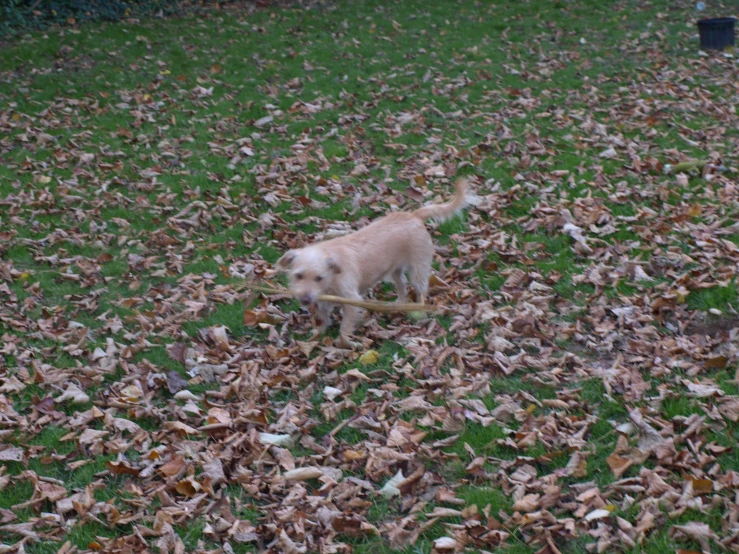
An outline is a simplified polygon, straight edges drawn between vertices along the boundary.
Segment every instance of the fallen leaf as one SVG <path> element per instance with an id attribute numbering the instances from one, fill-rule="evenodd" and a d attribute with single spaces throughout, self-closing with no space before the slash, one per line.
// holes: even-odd
<path id="1" fill-rule="evenodd" d="M 358 360 L 361 364 L 366 365 L 376 364 L 379 358 L 379 354 L 374 350 L 368 350 L 361 355 Z"/>
<path id="2" fill-rule="evenodd" d="M 172 371 L 167 372 L 167 387 L 170 393 L 176 396 L 176 393 L 182 389 L 187 385 L 187 381 L 184 380 L 177 371 L 172 370 Z"/>
<path id="3" fill-rule="evenodd" d="M 286 480 L 301 481 L 319 478 L 324 474 L 319 468 L 315 467 L 303 467 L 301 468 L 297 468 L 293 470 L 287 471 L 282 475 Z"/>
<path id="4" fill-rule="evenodd" d="M 22 462 L 24 457 L 24 451 L 22 448 L 8 445 L 4 445 L 6 446 L 0 447 L 0 461 L 5 462 Z"/>
<path id="5" fill-rule="evenodd" d="M 606 460 L 612 472 L 616 478 L 620 478 L 633 464 L 633 461 L 614 453 L 607 457 Z"/>
<path id="6" fill-rule="evenodd" d="M 288 448 L 292 448 L 295 444 L 295 440 L 288 434 L 284 434 L 280 435 L 267 433 L 260 433 L 259 438 L 260 442 L 264 445 L 271 446 L 275 446 Z"/>
<path id="7" fill-rule="evenodd" d="M 398 487 L 405 479 L 403 475 L 402 471 L 399 470 L 394 477 L 388 480 L 385 484 L 380 490 L 380 494 L 387 498 L 390 498 L 394 496 L 399 496 L 401 493 Z"/>
<path id="8" fill-rule="evenodd" d="M 601 509 L 597 509 L 590 512 L 586 515 L 584 519 L 589 522 L 598 519 L 600 519 L 611 516 L 611 512 L 609 510 Z"/>

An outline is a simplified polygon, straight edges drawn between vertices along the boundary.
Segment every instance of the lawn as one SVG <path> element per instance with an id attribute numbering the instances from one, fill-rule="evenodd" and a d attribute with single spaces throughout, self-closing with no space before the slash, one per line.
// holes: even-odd
<path id="1" fill-rule="evenodd" d="M 566 553 L 739 551 L 739 376 L 737 369 L 739 214 L 739 69 L 732 53 L 700 53 L 695 24 L 698 15 L 733 15 L 714 1 L 703 14 L 684 0 L 524 0 L 517 2 L 359 1 L 316 2 L 308 7 L 225 7 L 190 16 L 74 26 L 25 35 L 3 44 L 0 56 L 0 552 L 441 552 Z M 357 334 L 362 346 L 351 351 L 335 348 L 336 330 L 312 342 L 310 317 L 288 298 L 244 290 L 243 280 L 285 284 L 273 265 L 285 250 L 359 227 L 389 211 L 448 199 L 459 176 L 470 179 L 478 199 L 460 218 L 430 226 L 437 248 L 429 300 L 443 310 L 420 318 L 370 314 Z M 676 163 L 706 161 L 705 167 L 677 173 Z M 393 301 L 393 289 L 383 284 L 372 295 Z"/>

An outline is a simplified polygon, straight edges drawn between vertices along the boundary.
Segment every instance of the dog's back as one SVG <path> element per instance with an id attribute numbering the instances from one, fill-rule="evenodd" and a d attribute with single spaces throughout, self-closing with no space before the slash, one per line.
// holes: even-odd
<path id="1" fill-rule="evenodd" d="M 441 220 L 448 219 L 463 209 L 468 202 L 468 189 L 466 180 L 460 179 L 457 183 L 454 197 L 448 203 L 425 206 L 411 212 L 394 212 L 386 215 L 353 233 L 321 243 L 321 248 L 328 252 L 344 252 L 340 257 L 348 262 L 347 270 L 356 278 L 360 290 L 363 295 L 380 280 L 393 280 L 399 284 L 404 278 L 404 273 L 408 273 L 412 285 L 421 296 L 425 295 L 433 258 L 434 248 L 431 236 L 424 222 L 429 219 Z"/>
<path id="2" fill-rule="evenodd" d="M 363 294 L 378 282 L 389 278 L 397 271 L 413 273 L 413 268 L 431 265 L 434 249 L 431 237 L 423 221 L 408 212 L 395 212 L 382 217 L 354 233 L 322 243 L 326 251 L 344 251 L 343 259 L 351 259 L 355 268 L 359 288 Z"/>

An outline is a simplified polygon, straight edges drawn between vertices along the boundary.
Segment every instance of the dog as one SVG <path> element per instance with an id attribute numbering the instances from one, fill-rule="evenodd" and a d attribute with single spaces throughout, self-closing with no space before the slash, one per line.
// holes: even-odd
<path id="1" fill-rule="evenodd" d="M 427 292 L 434 251 L 432 239 L 425 225 L 426 220 L 444 221 L 462 211 L 470 201 L 467 180 L 459 179 L 453 198 L 448 203 L 427 205 L 411 212 L 393 212 L 350 234 L 288 251 L 277 262 L 277 268 L 288 273 L 289 290 L 304 308 L 313 307 L 317 329 L 312 340 L 323 334 L 331 322 L 330 317 L 333 305 L 318 301 L 319 294 L 330 294 L 360 301 L 380 280 L 394 282 L 399 303 L 406 300 L 406 273 L 415 292 L 417 301 L 424 304 Z M 350 338 L 362 313 L 361 308 L 344 305 L 340 330 L 339 345 L 343 347 L 357 346 Z"/>

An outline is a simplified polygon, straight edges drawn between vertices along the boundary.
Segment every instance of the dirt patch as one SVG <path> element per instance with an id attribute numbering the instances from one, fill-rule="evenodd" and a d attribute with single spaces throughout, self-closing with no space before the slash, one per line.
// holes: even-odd
<path id="1" fill-rule="evenodd" d="M 710 315 L 698 315 L 685 327 L 685 335 L 695 335 L 708 336 L 713 338 L 717 336 L 728 335 L 731 330 L 739 327 L 739 316 L 730 314 L 720 316 Z"/>

